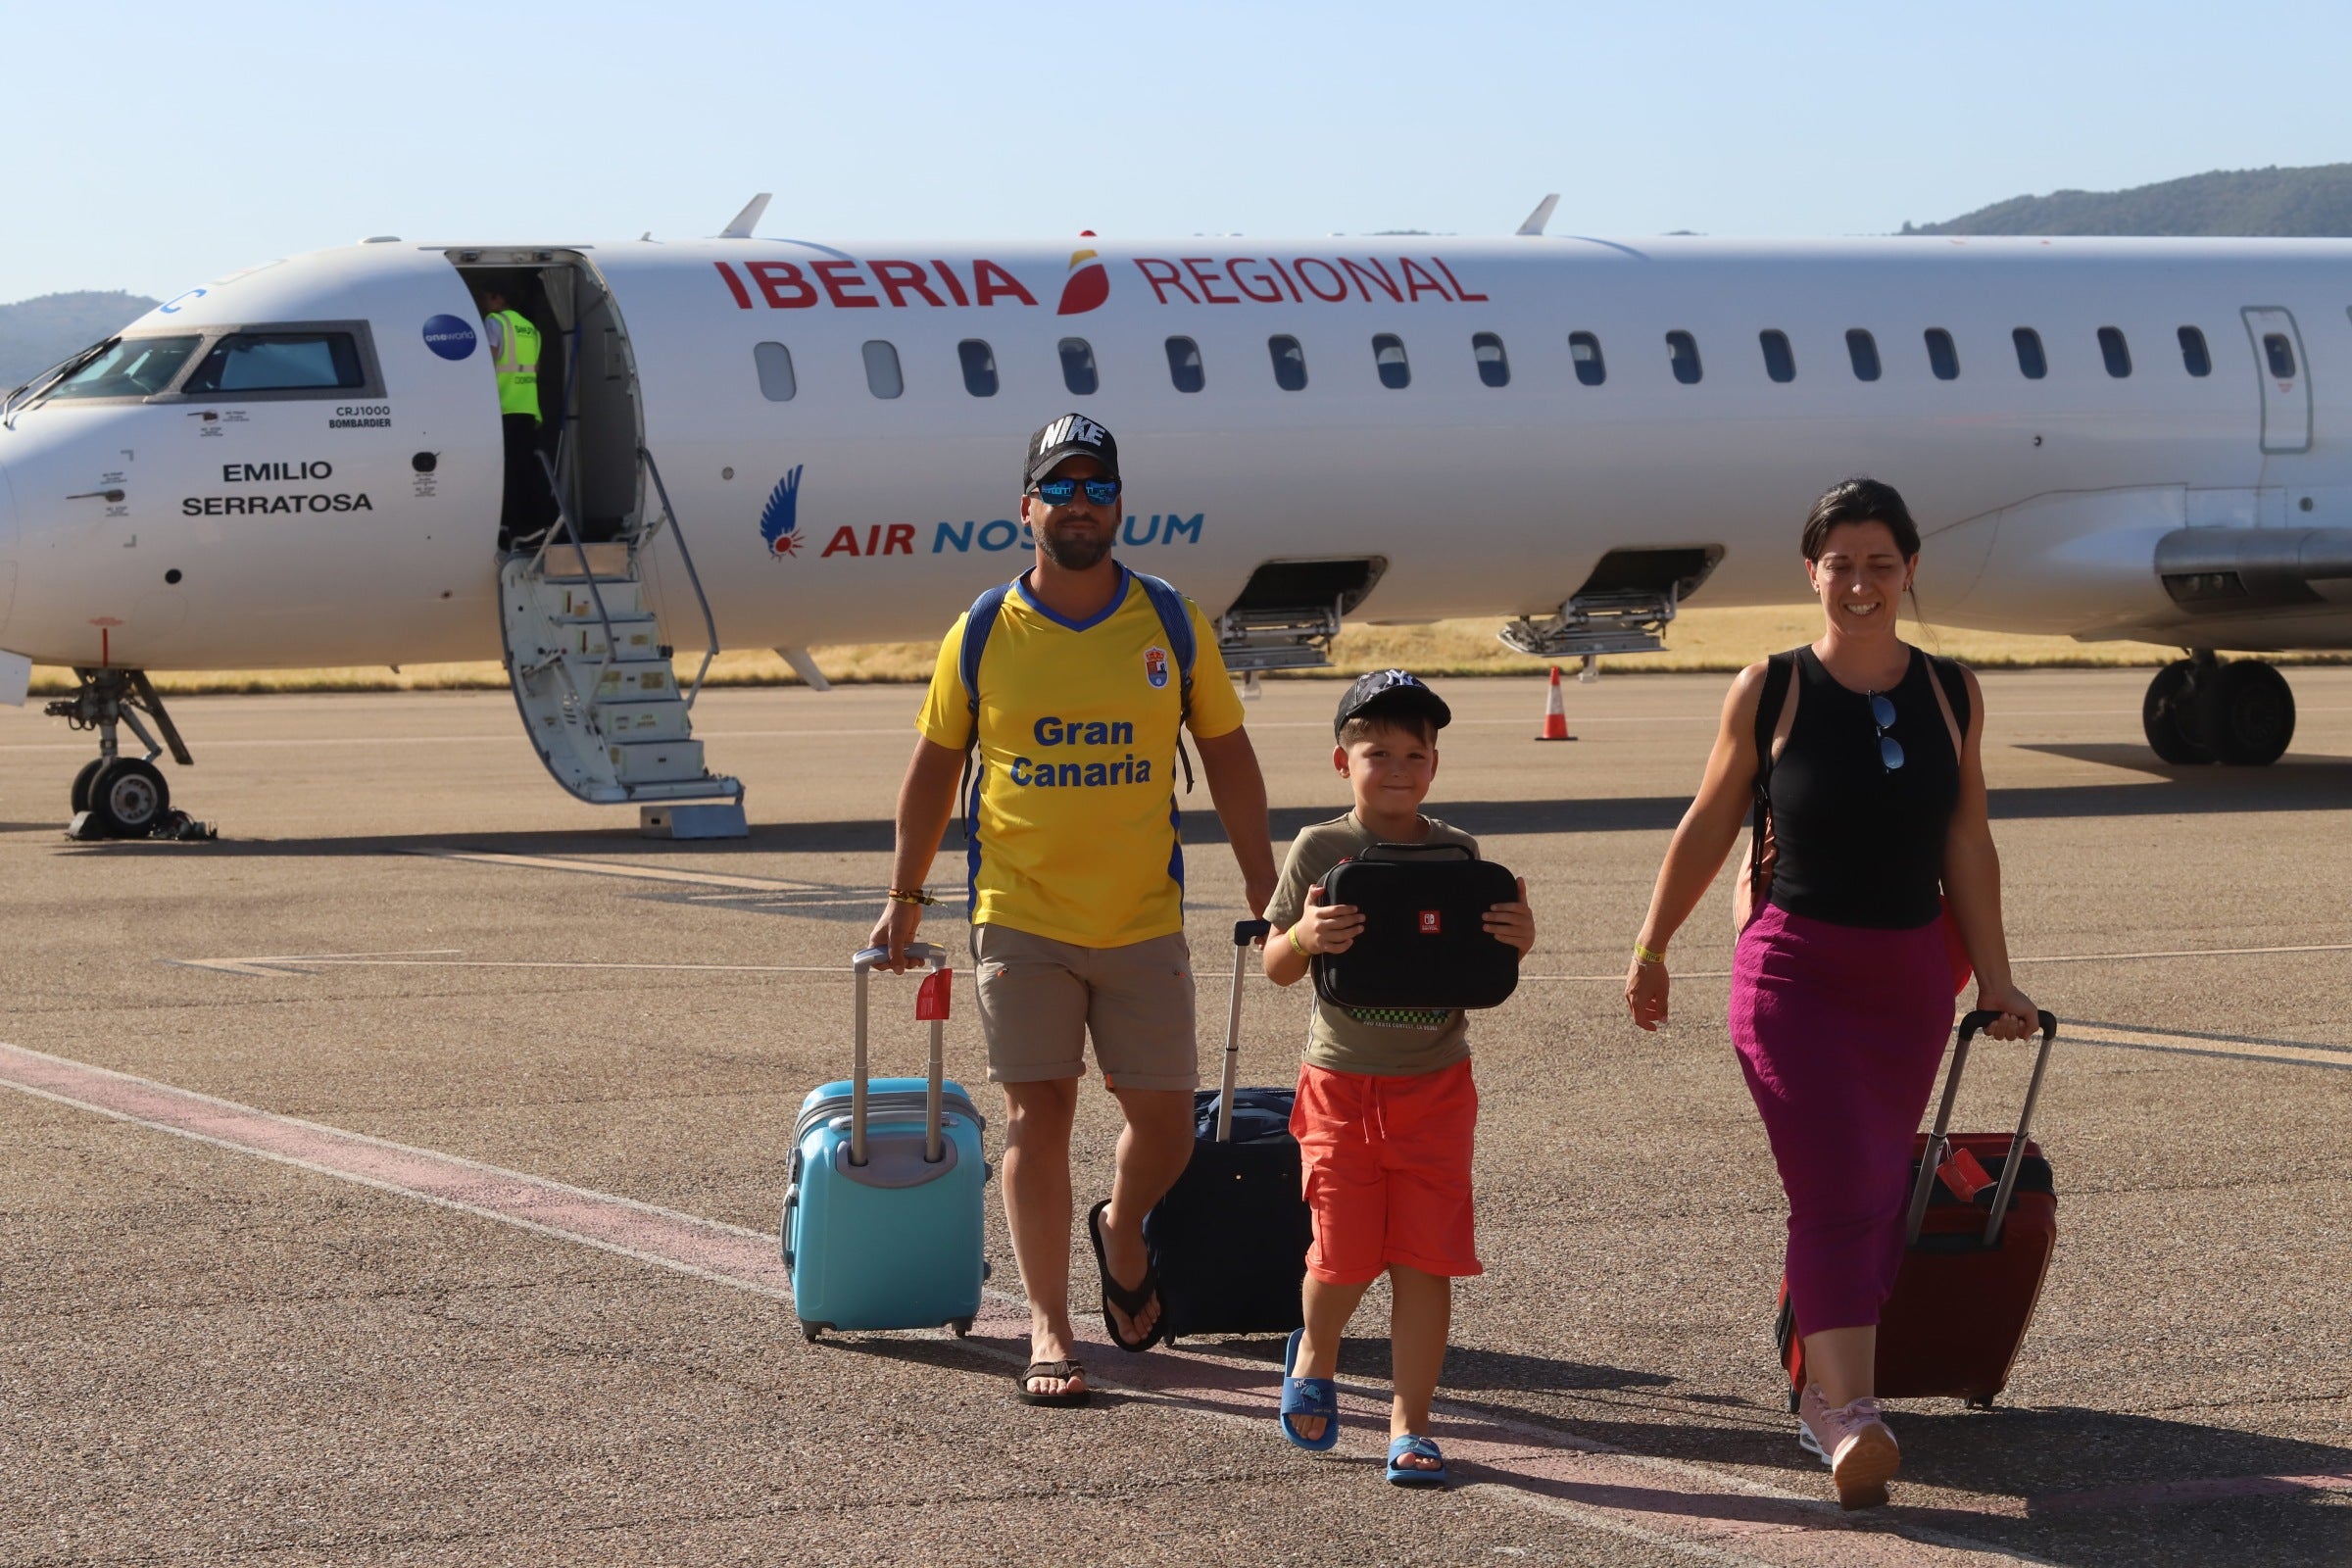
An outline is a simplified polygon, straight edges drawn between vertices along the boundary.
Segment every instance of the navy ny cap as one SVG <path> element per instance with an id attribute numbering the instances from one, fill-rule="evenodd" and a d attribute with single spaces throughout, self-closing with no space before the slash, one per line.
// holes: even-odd
<path id="1" fill-rule="evenodd" d="M 1393 668 L 1366 674 L 1349 685 L 1339 705 L 1334 723 L 1335 737 L 1350 719 L 1411 714 L 1425 717 L 1438 729 L 1450 723 L 1450 710 L 1445 702 L 1419 678 L 1406 670 Z"/>
<path id="2" fill-rule="evenodd" d="M 1081 414 L 1069 413 L 1041 427 L 1030 437 L 1022 476 L 1023 492 L 1061 462 L 1076 455 L 1094 458 L 1102 465 L 1104 477 L 1119 477 L 1117 444 L 1108 429 Z"/>

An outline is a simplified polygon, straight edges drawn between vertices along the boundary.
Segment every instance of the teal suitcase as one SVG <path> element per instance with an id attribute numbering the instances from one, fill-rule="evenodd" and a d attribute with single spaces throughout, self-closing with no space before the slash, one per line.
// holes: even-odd
<path id="1" fill-rule="evenodd" d="M 983 1278 L 983 1189 L 989 1175 L 982 1145 L 983 1120 L 962 1086 L 944 1080 L 944 1023 L 931 1020 L 928 1077 L 868 1079 L 867 1054 L 869 972 L 888 956 L 873 948 L 856 955 L 854 1076 L 810 1091 L 797 1120 L 780 1230 L 800 1326 L 809 1342 L 825 1331 L 912 1329 L 944 1326 L 961 1338 L 979 1312 Z M 949 970 L 948 953 L 936 944 L 912 943 L 906 955 L 939 975 Z"/>

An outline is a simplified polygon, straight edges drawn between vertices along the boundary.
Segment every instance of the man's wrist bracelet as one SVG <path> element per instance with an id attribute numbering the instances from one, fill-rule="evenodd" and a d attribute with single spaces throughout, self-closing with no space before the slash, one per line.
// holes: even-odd
<path id="1" fill-rule="evenodd" d="M 1638 941 L 1634 946 L 1634 955 L 1638 962 L 1646 965 L 1663 965 L 1665 961 L 1665 954 L 1654 951 Z"/>
<path id="2" fill-rule="evenodd" d="M 926 906 L 941 904 L 941 900 L 921 888 L 908 890 L 892 887 L 886 891 L 889 902 Z"/>
<path id="3" fill-rule="evenodd" d="M 1286 930 L 1286 938 L 1293 949 L 1303 958 L 1311 959 L 1312 955 L 1303 946 L 1299 941 L 1295 926 Z"/>

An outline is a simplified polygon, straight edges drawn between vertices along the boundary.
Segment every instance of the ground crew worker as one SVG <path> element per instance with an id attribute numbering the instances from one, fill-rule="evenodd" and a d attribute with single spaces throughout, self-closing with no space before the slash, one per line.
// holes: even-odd
<path id="1" fill-rule="evenodd" d="M 501 514 L 501 548 L 508 548 L 514 539 L 534 535 L 554 519 L 549 481 L 538 460 L 542 424 L 538 377 L 543 335 L 525 316 L 511 308 L 503 291 L 487 286 L 477 292 L 495 371 L 504 441 L 504 487 Z"/>

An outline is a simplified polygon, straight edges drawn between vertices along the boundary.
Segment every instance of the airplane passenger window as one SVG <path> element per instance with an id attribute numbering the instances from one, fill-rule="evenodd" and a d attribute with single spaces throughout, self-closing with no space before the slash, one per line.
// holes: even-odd
<path id="1" fill-rule="evenodd" d="M 1479 375 L 1484 384 L 1491 387 L 1505 387 L 1511 378 L 1505 348 L 1499 336 L 1492 332 L 1480 332 L 1473 335 L 1472 344 Z"/>
<path id="2" fill-rule="evenodd" d="M 1406 351 L 1399 337 L 1394 334 L 1383 333 L 1374 335 L 1372 343 L 1377 370 L 1383 385 L 1391 389 L 1403 389 L 1410 384 L 1410 370 Z"/>
<path id="3" fill-rule="evenodd" d="M 1302 347 L 1295 336 L 1275 335 L 1267 339 L 1275 379 L 1279 388 L 1288 391 L 1303 390 L 1307 383 L 1307 372 Z"/>
<path id="4" fill-rule="evenodd" d="M 2210 374 L 2212 367 L 2209 351 L 2201 330 L 2194 326 L 2184 325 L 2179 328 L 2178 335 L 2185 368 L 2192 377 L 2204 377 Z"/>
<path id="5" fill-rule="evenodd" d="M 1198 393 L 1203 389 L 1205 380 L 1202 359 L 1197 343 L 1189 337 L 1171 336 L 1165 340 L 1165 350 L 1172 383 L 1180 393 Z"/>
<path id="6" fill-rule="evenodd" d="M 972 339 L 960 341 L 958 349 L 964 383 L 969 394 L 975 397 L 993 397 L 999 389 L 999 374 L 991 346 L 983 340 Z"/>
<path id="7" fill-rule="evenodd" d="M 2132 363 L 2127 343 L 2121 330 L 2112 326 L 2102 326 L 2097 334 L 2107 371 L 2111 377 L 2120 378 L 2128 377 L 2132 372 Z"/>
<path id="8" fill-rule="evenodd" d="M 1058 349 L 1065 386 L 1074 395 L 1092 395 L 1099 390 L 1099 374 L 1091 344 L 1085 339 L 1072 337 L 1060 339 Z"/>
<path id="9" fill-rule="evenodd" d="M 1758 334 L 1768 377 L 1776 383 L 1791 382 L 1796 374 L 1791 346 L 1786 333 L 1777 329 L 1765 329 Z"/>
<path id="10" fill-rule="evenodd" d="M 1683 384 L 1697 384 L 1703 373 L 1695 338 L 1689 331 L 1675 330 L 1666 334 L 1671 366 L 1676 379 Z"/>
<path id="11" fill-rule="evenodd" d="M 904 391 L 903 371 L 895 345 L 885 340 L 868 340 L 862 346 L 862 355 L 869 390 L 877 399 L 897 399 Z"/>
<path id="12" fill-rule="evenodd" d="M 187 393 L 211 393 L 351 389 L 363 387 L 368 381 L 354 337 L 346 332 L 234 333 L 218 341 L 181 389 Z"/>
<path id="13" fill-rule="evenodd" d="M 2020 371 L 2028 379 L 2040 379 L 2046 376 L 2048 367 L 2042 344 L 2037 332 L 2031 327 L 2019 327 L 2012 331 Z"/>
<path id="14" fill-rule="evenodd" d="M 1873 336 L 1869 331 L 1857 328 L 1848 330 L 1845 335 L 1853 371 L 1857 379 L 1867 382 L 1878 380 L 1882 372 L 1881 361 Z"/>
<path id="15" fill-rule="evenodd" d="M 1933 373 L 1937 379 L 1952 380 L 1959 376 L 1960 368 L 1953 338 L 1948 330 L 1938 327 L 1926 329 L 1925 340 Z"/>
<path id="16" fill-rule="evenodd" d="M 1597 386 L 1605 382 L 1606 370 L 1601 346 L 1595 334 L 1588 331 L 1570 333 L 1568 341 L 1577 375 L 1581 383 L 1588 386 Z"/>
<path id="17" fill-rule="evenodd" d="M 2272 374 L 2279 380 L 2292 380 L 2296 373 L 2296 364 L 2291 345 L 2285 335 L 2278 333 L 2268 333 L 2262 338 L 2265 354 Z"/>
<path id="18" fill-rule="evenodd" d="M 791 355 L 787 346 L 779 342 L 768 341 L 756 344 L 754 348 L 755 363 L 762 395 L 769 401 L 783 402 L 792 400 L 797 395 L 797 381 Z"/>
<path id="19" fill-rule="evenodd" d="M 51 387 L 46 397 L 62 399 L 143 398 L 166 390 L 201 341 L 197 335 L 121 339 L 111 345 Z"/>

